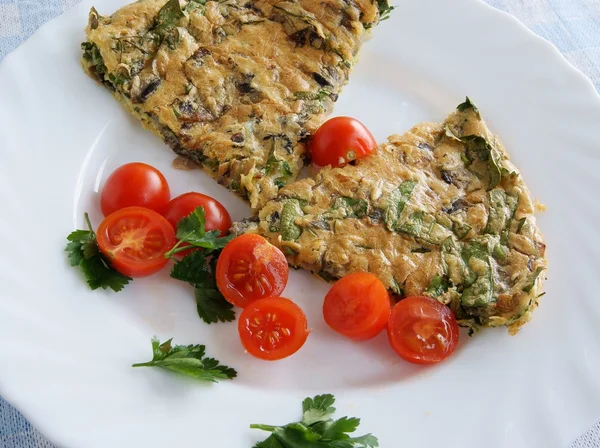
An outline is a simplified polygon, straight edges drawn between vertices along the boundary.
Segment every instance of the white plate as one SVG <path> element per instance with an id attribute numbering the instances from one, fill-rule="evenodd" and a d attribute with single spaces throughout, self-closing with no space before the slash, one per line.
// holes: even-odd
<path id="1" fill-rule="evenodd" d="M 0 65 L 0 392 L 50 438 L 65 447 L 249 447 L 266 434 L 248 429 L 250 423 L 284 424 L 298 418 L 301 398 L 318 393 L 336 393 L 340 415 L 362 416 L 361 431 L 375 433 L 384 447 L 564 447 L 600 417 L 600 307 L 597 266 L 600 253 L 598 192 L 600 188 L 600 100 L 589 81 L 565 62 L 556 50 L 509 17 L 475 0 L 403 0 L 391 19 L 378 27 L 335 111 L 363 119 L 380 140 L 425 119 L 442 120 L 467 94 L 476 101 L 493 130 L 499 133 L 534 194 L 549 207 L 539 221 L 547 240 L 550 265 L 547 293 L 533 319 L 515 338 L 493 329 L 465 341 L 450 361 L 426 370 L 405 364 L 392 353 L 383 336 L 365 344 L 354 344 L 328 332 L 319 313 L 326 286 L 302 272 L 294 272 L 286 293 L 306 309 L 313 332 L 304 349 L 289 359 L 274 363 L 260 362 L 243 353 L 234 324 L 205 325 L 197 318 L 190 290 L 162 275 L 135 283 L 122 293 L 90 292 L 76 271 L 66 265 L 65 236 L 81 224 L 84 210 L 99 224 L 97 188 L 110 170 L 127 161 L 141 160 L 159 167 L 168 176 L 174 194 L 199 189 L 221 200 L 238 220 L 249 213 L 245 204 L 201 173 L 176 171 L 169 166 L 173 155 L 157 139 L 138 125 L 105 90 L 83 75 L 78 62 L 89 0 L 47 25 Z M 206 343 L 209 353 L 239 370 L 239 379 L 214 385 L 203 385 L 154 369 L 130 369 L 130 363 L 149 359 L 152 334 L 181 343 Z M 124 2 L 120 0 L 95 0 L 99 12 L 110 13 Z"/>

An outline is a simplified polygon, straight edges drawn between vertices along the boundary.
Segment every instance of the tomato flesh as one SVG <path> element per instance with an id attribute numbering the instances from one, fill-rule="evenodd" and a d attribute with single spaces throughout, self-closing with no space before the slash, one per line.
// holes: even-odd
<path id="1" fill-rule="evenodd" d="M 382 331 L 387 324 L 391 308 L 389 295 L 384 285 L 374 274 L 358 272 L 346 276 L 336 282 L 325 297 L 323 308 L 323 313 L 326 323 L 335 331 L 354 340 L 364 340 L 371 339 Z"/>
<path id="2" fill-rule="evenodd" d="M 313 163 L 319 166 L 331 165 L 333 167 L 337 167 L 366 156 L 373 152 L 377 146 L 376 140 L 366 126 L 356 119 L 349 117 L 335 117 L 322 124 L 313 137 L 310 146 L 310 150 Z"/>
<path id="3" fill-rule="evenodd" d="M 428 297 L 409 297 L 402 300 L 393 307 L 389 320 L 388 331 L 388 337 L 392 347 L 400 357 L 410 362 L 418 364 L 431 364 L 439 362 L 447 358 L 455 351 L 459 338 L 459 328 L 455 317 L 449 308 L 436 300 Z"/>
<path id="4" fill-rule="evenodd" d="M 241 313 L 238 323 L 238 329 L 241 342 L 247 352 L 258 358 L 266 360 L 278 360 L 289 356 L 297 352 L 304 344 L 309 334 L 306 317 L 301 308 L 289 299 L 280 298 L 269 298 L 257 300 L 248 305 Z"/>
<path id="5" fill-rule="evenodd" d="M 170 190 L 166 179 L 160 171 L 153 167 L 144 163 L 135 162 L 123 165 L 115 170 L 107 179 L 101 192 L 101 210 L 105 217 L 116 211 L 126 207 L 135 206 L 146 207 L 159 213 L 163 212 L 170 198 Z"/>
<path id="6" fill-rule="evenodd" d="M 163 255 L 174 246 L 176 240 L 174 232 L 169 222 L 159 214 L 149 209 L 138 207 L 127 207 L 111 214 L 102 221 L 97 232 L 97 240 L 100 251 L 110 259 L 112 266 L 122 274 L 132 277 L 142 277 L 150 275 L 162 269 L 168 261 Z"/>
<path id="7" fill-rule="evenodd" d="M 253 234 L 246 234 L 233 239 L 223 250 L 218 258 L 216 270 L 216 277 L 218 289 L 230 303 L 243 308 L 253 301 L 269 297 L 278 297 L 287 285 L 289 270 L 286 259 L 282 252 L 261 236 Z"/>

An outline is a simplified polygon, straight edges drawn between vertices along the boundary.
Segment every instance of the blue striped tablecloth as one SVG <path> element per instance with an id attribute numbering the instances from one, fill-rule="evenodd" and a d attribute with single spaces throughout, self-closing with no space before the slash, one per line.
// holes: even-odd
<path id="1" fill-rule="evenodd" d="M 490 5 L 513 14 L 534 32 L 552 42 L 570 62 L 591 78 L 596 87 L 600 92 L 600 0 L 486 0 Z M 76 4 L 80 0 L 0 0 L 0 60 L 15 48 L 41 25 Z M 13 408 L 0 397 L 0 448 L 55 448 Z M 574 442 L 571 448 L 600 448 L 600 422 Z"/>

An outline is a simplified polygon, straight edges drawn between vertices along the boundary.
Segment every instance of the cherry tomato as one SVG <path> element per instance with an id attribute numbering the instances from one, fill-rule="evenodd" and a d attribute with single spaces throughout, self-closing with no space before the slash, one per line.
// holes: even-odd
<path id="1" fill-rule="evenodd" d="M 286 259 L 282 252 L 261 236 L 254 234 L 245 234 L 234 239 L 225 247 L 218 258 L 216 270 L 216 277 L 218 289 L 231 304 L 244 308 L 253 301 L 269 297 L 278 297 L 285 288 L 288 280 L 289 270 Z"/>
<path id="2" fill-rule="evenodd" d="M 167 205 L 164 214 L 165 218 L 169 221 L 175 230 L 179 221 L 183 218 L 191 214 L 197 207 L 202 206 L 205 212 L 205 231 L 219 230 L 221 236 L 227 235 L 232 223 L 230 215 L 222 204 L 212 197 L 196 192 L 189 192 L 172 199 Z"/>
<path id="3" fill-rule="evenodd" d="M 369 273 L 357 272 L 346 276 L 336 282 L 327 294 L 323 304 L 323 313 L 326 323 L 335 331 L 354 340 L 366 340 L 374 337 L 384 329 L 388 322 L 391 307 L 389 294 L 383 283 L 374 275 Z"/>
<path id="4" fill-rule="evenodd" d="M 391 345 L 398 355 L 409 362 L 419 364 L 432 364 L 442 361 L 453 353 L 458 343 L 459 335 L 459 330 L 457 322 L 451 310 L 437 300 L 427 297 L 409 297 L 402 300 L 393 307 L 389 320 L 388 337 Z"/>
<path id="5" fill-rule="evenodd" d="M 167 264 L 168 260 L 164 257 L 165 253 L 173 247 L 176 241 L 175 234 L 171 225 L 163 216 L 149 209 L 138 207 L 127 207 L 111 214 L 102 221 L 97 232 L 97 240 L 100 251 L 110 259 L 112 266 L 122 274 L 132 277 L 144 277 L 157 272 Z"/>
<path id="6" fill-rule="evenodd" d="M 324 122 L 314 135 L 310 145 L 310 149 L 312 160 L 317 166 L 324 166 L 329 165 L 336 167 L 343 165 L 348 162 L 362 158 L 368 155 L 376 149 L 377 145 L 376 140 L 368 129 L 359 121 L 353 118 L 347 117 L 336 117 Z"/>
<path id="7" fill-rule="evenodd" d="M 194 192 L 190 192 L 181 195 L 173 199 L 169 202 L 163 215 L 171 224 L 175 231 L 180 220 L 194 211 L 197 207 L 202 206 L 205 213 L 205 231 L 211 231 L 216 230 L 220 231 L 220 237 L 227 234 L 232 224 L 231 217 L 223 205 L 215 199 L 203 194 Z M 176 256 L 183 257 L 189 254 L 193 249 L 180 252 Z M 189 244 L 182 244 L 182 247 L 189 246 Z"/>
<path id="8" fill-rule="evenodd" d="M 120 209 L 131 206 L 146 207 L 159 213 L 163 212 L 170 199 L 170 190 L 167 181 L 161 172 L 152 166 L 143 163 L 136 162 L 123 165 L 115 170 L 107 179 L 101 193 L 101 210 L 105 217 Z"/>
<path id="9" fill-rule="evenodd" d="M 304 345 L 309 333 L 306 316 L 300 307 L 290 300 L 285 298 L 267 298 L 253 301 L 241 313 L 238 324 L 238 329 L 242 345 L 252 355 L 263 360 L 278 360 L 289 356 L 295 353 Z"/>

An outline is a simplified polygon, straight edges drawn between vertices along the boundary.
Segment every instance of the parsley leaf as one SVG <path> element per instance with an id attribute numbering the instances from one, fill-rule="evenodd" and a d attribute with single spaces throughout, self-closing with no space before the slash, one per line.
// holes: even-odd
<path id="1" fill-rule="evenodd" d="M 206 249 L 205 253 L 221 249 L 234 238 L 231 236 L 220 237 L 220 231 L 212 231 L 206 232 L 205 227 L 205 213 L 203 207 L 199 206 L 189 215 L 178 222 L 176 236 L 179 241 L 170 251 L 165 254 L 165 257 L 170 258 L 175 254 L 190 249 L 182 244 L 186 243 L 193 246 Z"/>
<path id="2" fill-rule="evenodd" d="M 93 290 L 100 288 L 107 289 L 109 288 L 116 292 L 121 291 L 132 279 L 124 275 L 113 269 L 108 259 L 99 251 L 96 239 L 96 235 L 93 229 L 87 213 L 84 216 L 89 230 L 76 230 L 68 235 L 67 240 L 69 241 L 65 250 L 68 254 L 68 258 L 71 266 L 78 266 L 81 270 L 86 278 L 89 287 Z"/>
<path id="3" fill-rule="evenodd" d="M 200 251 L 193 251 L 180 261 L 176 262 L 171 271 L 170 274 L 172 278 L 192 284 L 203 283 L 209 279 L 211 275 L 210 271 L 208 269 L 208 263 L 205 254 Z"/>
<path id="4" fill-rule="evenodd" d="M 235 320 L 235 313 L 233 310 L 233 305 L 225 300 L 225 299 L 215 285 L 196 285 L 195 290 L 195 296 L 198 314 L 203 321 L 207 323 L 230 322 Z"/>
<path id="5" fill-rule="evenodd" d="M 329 394 L 318 395 L 313 398 L 307 398 L 302 402 L 303 414 L 302 422 L 308 425 L 321 421 L 330 417 L 337 410 L 332 406 L 335 401 L 334 395 Z"/>
<path id="6" fill-rule="evenodd" d="M 161 344 L 155 336 L 152 340 L 153 359 L 149 362 L 133 364 L 132 367 L 159 367 L 197 378 L 204 381 L 217 382 L 222 379 L 231 379 L 237 377 L 237 372 L 233 369 L 223 365 L 220 365 L 218 360 L 205 357 L 205 345 L 189 345 L 185 346 L 179 345 L 172 346 L 172 338 Z"/>
<path id="7" fill-rule="evenodd" d="M 331 418 L 335 410 L 333 406 L 335 399 L 330 393 L 305 399 L 302 404 L 303 412 L 302 421 L 293 423 L 283 426 L 278 426 L 254 424 L 249 427 L 259 429 L 273 433 L 267 439 L 256 444 L 254 448 L 372 448 L 379 447 L 377 438 L 370 434 L 357 437 L 350 437 L 350 433 L 355 432 L 360 423 L 360 419 L 356 418 L 343 417 L 337 420 Z"/>
<path id="8" fill-rule="evenodd" d="M 226 301 L 217 288 L 214 274 L 216 258 L 214 256 L 209 260 L 204 252 L 197 250 L 192 252 L 181 260 L 176 262 L 170 273 L 171 277 L 191 284 L 195 288 L 194 292 L 195 296 L 198 315 L 207 324 L 219 322 L 229 322 L 235 320 L 235 313 L 233 310 L 233 305 Z"/>

